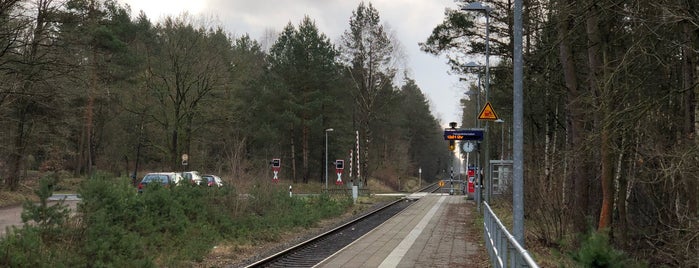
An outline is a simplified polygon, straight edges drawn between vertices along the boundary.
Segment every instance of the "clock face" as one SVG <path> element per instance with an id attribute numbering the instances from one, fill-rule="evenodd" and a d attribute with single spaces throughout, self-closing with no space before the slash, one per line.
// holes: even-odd
<path id="1" fill-rule="evenodd" d="M 475 144 L 473 142 L 467 141 L 462 144 L 462 149 L 466 152 L 472 152 L 475 148 Z"/>

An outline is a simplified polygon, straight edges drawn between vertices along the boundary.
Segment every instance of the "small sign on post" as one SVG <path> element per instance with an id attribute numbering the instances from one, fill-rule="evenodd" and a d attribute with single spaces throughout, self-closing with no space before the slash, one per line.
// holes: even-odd
<path id="1" fill-rule="evenodd" d="M 342 185 L 343 183 L 342 179 L 341 178 L 344 167 L 344 160 L 339 160 L 339 159 L 335 161 L 335 165 L 337 177 L 337 179 L 335 183 L 337 185 Z"/>
<path id="2" fill-rule="evenodd" d="M 188 164 L 188 154 L 182 154 L 181 158 L 181 162 L 182 166 L 187 166 Z"/>
<path id="3" fill-rule="evenodd" d="M 273 177 L 272 181 L 275 183 L 279 182 L 278 173 L 280 172 L 281 166 L 281 160 L 277 158 L 273 159 L 272 159 L 271 163 L 272 165 Z"/>
<path id="4" fill-rule="evenodd" d="M 478 119 L 483 120 L 496 120 L 499 118 L 495 112 L 490 102 L 487 102 L 486 104 L 481 111 L 478 117 Z"/>

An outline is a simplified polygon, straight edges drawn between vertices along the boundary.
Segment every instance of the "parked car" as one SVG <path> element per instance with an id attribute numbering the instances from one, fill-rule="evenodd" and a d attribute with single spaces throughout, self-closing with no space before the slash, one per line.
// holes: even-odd
<path id="1" fill-rule="evenodd" d="M 146 186 L 151 183 L 160 183 L 164 187 L 170 187 L 170 185 L 177 184 L 181 182 L 183 178 L 180 173 L 170 172 L 161 172 L 159 173 L 149 173 L 145 176 L 138 185 L 138 192 L 141 193 Z"/>
<path id="2" fill-rule="evenodd" d="M 186 171 L 188 172 L 183 172 L 182 175 L 186 180 L 193 184 L 200 185 L 203 181 L 198 171 Z"/>
<path id="3" fill-rule="evenodd" d="M 220 187 L 224 186 L 223 185 L 222 179 L 219 177 L 215 175 L 203 175 L 202 178 L 202 182 L 206 182 L 206 186 L 211 187 L 215 186 Z"/>

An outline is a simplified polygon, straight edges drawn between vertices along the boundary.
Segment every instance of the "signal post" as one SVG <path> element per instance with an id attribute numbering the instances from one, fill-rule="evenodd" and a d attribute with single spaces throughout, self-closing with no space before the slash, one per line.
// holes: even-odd
<path id="1" fill-rule="evenodd" d="M 450 128 L 444 128 L 444 139 L 449 142 L 449 150 L 453 152 L 456 148 L 455 142 L 458 140 L 462 142 L 462 148 L 466 153 L 470 153 L 474 151 L 479 151 L 479 143 L 483 140 L 484 134 L 484 129 L 480 128 L 456 128 L 457 122 L 450 122 Z M 476 195 L 475 199 L 480 206 L 480 190 L 482 182 L 481 183 L 480 174 L 476 180 Z"/>

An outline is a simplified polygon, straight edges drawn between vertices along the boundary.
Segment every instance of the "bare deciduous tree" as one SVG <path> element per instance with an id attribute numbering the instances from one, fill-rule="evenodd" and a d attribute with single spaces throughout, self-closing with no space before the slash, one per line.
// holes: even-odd
<path id="1" fill-rule="evenodd" d="M 369 2 L 368 6 L 362 2 L 352 14 L 350 21 L 350 27 L 341 37 L 341 61 L 346 65 L 353 82 L 355 91 L 353 93 L 358 111 L 358 123 L 360 131 L 361 143 L 363 155 L 361 164 L 365 182 L 370 173 L 368 166 L 369 156 L 373 135 L 370 124 L 374 119 L 383 99 L 379 97 L 384 90 L 390 89 L 397 70 L 393 64 L 394 45 L 381 23 L 379 13 Z"/>

